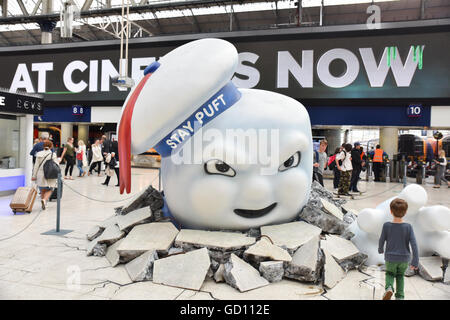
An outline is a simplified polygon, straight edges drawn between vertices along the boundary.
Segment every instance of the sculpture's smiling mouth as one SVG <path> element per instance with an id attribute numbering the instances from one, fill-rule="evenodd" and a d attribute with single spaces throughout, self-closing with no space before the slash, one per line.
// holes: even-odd
<path id="1" fill-rule="evenodd" d="M 277 204 L 276 202 L 263 209 L 256 210 L 236 209 L 234 211 L 236 214 L 242 217 L 247 218 L 258 218 L 263 216 L 267 214 L 273 210 L 276 206 Z"/>

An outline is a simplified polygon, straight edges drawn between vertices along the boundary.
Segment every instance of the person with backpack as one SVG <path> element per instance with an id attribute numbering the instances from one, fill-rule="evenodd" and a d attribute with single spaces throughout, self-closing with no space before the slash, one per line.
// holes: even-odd
<path id="1" fill-rule="evenodd" d="M 45 140 L 43 144 L 44 149 L 36 154 L 36 161 L 34 165 L 32 176 L 32 181 L 36 181 L 36 183 L 40 191 L 42 209 L 45 210 L 48 201 L 53 191 L 57 186 L 57 172 L 55 172 L 55 165 L 59 170 L 59 166 L 57 160 L 57 155 L 52 150 L 53 144 L 50 140 Z M 48 161 L 52 162 L 55 164 L 48 163 Z"/>
<path id="2" fill-rule="evenodd" d="M 338 188 L 340 177 L 340 172 L 337 167 L 336 162 L 336 156 L 342 151 L 342 147 L 337 147 L 335 150 L 334 154 L 329 158 L 328 163 L 328 168 L 333 171 L 334 175 L 333 182 L 333 188 L 336 189 Z"/>
<path id="3" fill-rule="evenodd" d="M 314 151 L 313 177 L 313 181 L 315 181 L 319 182 L 322 187 L 324 186 L 323 181 L 323 172 L 326 167 L 327 161 L 327 155 L 325 151 L 327 147 L 327 141 L 325 140 L 320 140 L 319 150 Z"/>
<path id="4" fill-rule="evenodd" d="M 352 145 L 347 143 L 346 143 L 343 150 L 336 156 L 336 165 L 340 172 L 340 177 L 338 191 L 338 195 L 349 195 L 350 180 L 352 172 L 353 166 L 352 168 L 351 155 Z M 342 162 L 341 164 L 339 163 L 340 159 Z"/>

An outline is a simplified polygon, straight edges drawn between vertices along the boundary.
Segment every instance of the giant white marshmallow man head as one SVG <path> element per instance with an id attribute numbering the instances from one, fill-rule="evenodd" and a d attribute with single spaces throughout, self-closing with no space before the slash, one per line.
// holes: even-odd
<path id="1" fill-rule="evenodd" d="M 237 89 L 230 80 L 234 74 L 238 61 L 238 54 L 234 46 L 227 41 L 216 39 L 203 39 L 191 42 L 175 49 L 147 68 L 145 77 L 130 93 L 125 103 L 118 128 L 119 134 L 120 172 L 121 194 L 125 188 L 130 193 L 131 170 L 129 161 L 131 153 L 141 153 L 153 147 L 162 155 L 162 179 L 166 201 L 171 214 L 184 227 L 208 229 L 226 229 L 243 230 L 264 225 L 287 222 L 294 219 L 308 199 L 312 177 L 312 142 L 310 122 L 307 111 L 299 102 L 286 96 L 267 91 L 251 89 Z"/>

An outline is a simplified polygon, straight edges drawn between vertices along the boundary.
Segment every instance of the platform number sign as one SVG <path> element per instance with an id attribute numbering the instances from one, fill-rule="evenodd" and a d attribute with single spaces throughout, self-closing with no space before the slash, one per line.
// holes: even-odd
<path id="1" fill-rule="evenodd" d="M 72 111 L 73 115 L 83 116 L 84 114 L 84 108 L 82 106 L 76 105 L 72 107 Z"/>
<path id="2" fill-rule="evenodd" d="M 416 104 L 412 104 L 407 107 L 407 116 L 410 117 L 421 117 L 422 113 L 422 105 Z"/>

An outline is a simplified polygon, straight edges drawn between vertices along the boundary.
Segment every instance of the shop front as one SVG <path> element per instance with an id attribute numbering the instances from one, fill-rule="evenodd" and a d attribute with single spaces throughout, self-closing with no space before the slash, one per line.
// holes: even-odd
<path id="1" fill-rule="evenodd" d="M 29 184 L 31 180 L 32 168 L 32 158 L 29 154 L 33 146 L 33 115 L 43 115 L 44 103 L 42 97 L 34 94 L 14 93 L 0 90 L 0 191 L 0 195 L 13 193 L 19 187 L 24 186 Z"/>

